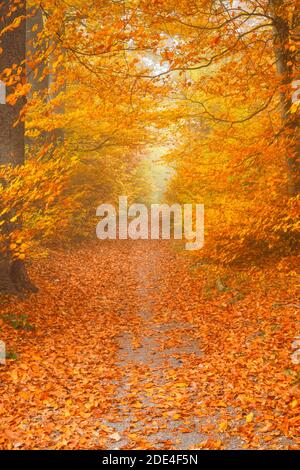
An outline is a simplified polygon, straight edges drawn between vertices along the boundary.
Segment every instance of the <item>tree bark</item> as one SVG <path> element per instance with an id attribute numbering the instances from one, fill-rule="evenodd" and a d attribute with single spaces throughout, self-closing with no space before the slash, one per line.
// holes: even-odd
<path id="1" fill-rule="evenodd" d="M 26 24 L 26 55 L 29 64 L 37 59 L 37 56 L 46 55 L 47 44 L 45 40 L 39 39 L 39 35 L 43 32 L 44 24 L 43 14 L 41 8 L 33 7 L 29 9 Z M 39 65 L 35 65 L 35 68 L 31 68 L 26 63 L 26 70 L 27 80 L 31 87 L 28 96 L 30 100 L 35 92 L 40 96 L 43 102 L 47 102 L 49 89 L 49 75 L 44 73 L 47 66 L 47 61 L 43 60 Z M 29 150 L 35 146 L 41 146 L 46 142 L 50 140 L 48 131 L 42 130 L 38 138 L 31 138 L 26 135 L 25 142 L 28 146 Z"/>
<path id="2" fill-rule="evenodd" d="M 17 28 L 11 29 L 2 34 L 0 45 L 3 51 L 0 55 L 0 73 L 5 83 L 5 78 L 4 69 L 11 69 L 14 63 L 23 68 L 20 77 L 20 82 L 24 83 L 26 76 L 25 67 L 26 45 L 26 1 L 17 4 L 7 1 L 1 4 L 0 9 L 0 29 L 2 30 L 13 23 L 16 18 L 22 18 L 20 24 Z M 15 104 L 0 104 L 0 165 L 11 165 L 15 167 L 24 164 L 25 155 L 24 134 L 24 121 L 20 117 L 20 113 L 24 106 L 25 102 L 25 98 L 19 98 Z M 15 227 L 9 220 L 12 214 L 5 216 L 4 224 L 1 225 L 1 231 L 7 241 L 5 246 L 0 247 L 0 291 L 7 293 L 17 293 L 23 290 L 36 291 L 36 287 L 32 284 L 28 277 L 23 261 L 18 259 L 14 259 L 9 249 L 9 235 Z M 7 87 L 7 95 L 13 90 L 13 85 Z M 17 6 L 15 11 L 10 10 L 12 6 Z M 1 185 L 6 185 L 6 181 L 1 181 Z"/>
<path id="3" fill-rule="evenodd" d="M 64 65 L 60 66 L 54 73 L 53 70 L 49 76 L 49 90 L 51 90 L 49 97 L 50 101 L 55 99 L 60 93 L 65 94 L 66 90 L 66 82 L 64 81 L 57 90 L 53 92 L 52 87 L 57 83 L 57 79 L 60 75 L 64 76 L 65 69 Z M 64 142 L 65 138 L 65 132 L 63 127 L 54 129 L 52 133 L 52 137 L 53 143 L 57 146 Z M 65 104 L 64 102 L 55 107 L 53 111 L 56 115 L 65 115 Z M 62 48 L 60 53 L 64 54 L 64 50 Z M 50 63 L 50 69 L 52 64 Z"/>
<path id="4" fill-rule="evenodd" d="M 29 59 L 36 58 L 36 54 L 45 54 L 46 50 L 46 46 L 45 41 L 39 41 L 39 45 L 37 48 L 38 36 L 43 32 L 44 26 L 44 21 L 41 8 L 31 8 L 26 21 L 26 54 Z M 47 65 L 46 61 L 42 61 L 39 65 L 36 75 L 34 77 L 34 70 L 27 66 L 27 81 L 32 85 L 29 94 L 30 98 L 34 92 L 39 92 L 46 95 L 49 85 L 49 80 L 48 75 L 44 75 L 44 71 Z M 33 27 L 37 28 L 33 31 Z"/>
<path id="5" fill-rule="evenodd" d="M 295 74 L 296 54 L 292 53 L 289 46 L 292 39 L 299 38 L 299 20 L 300 16 L 296 6 L 291 20 L 285 1 L 280 0 L 270 0 L 271 13 L 273 20 L 274 42 L 274 49 L 276 61 L 277 72 L 281 80 L 281 84 L 282 88 L 280 92 L 281 114 L 284 133 L 286 137 L 286 158 L 288 178 L 288 194 L 292 197 L 298 195 L 300 191 L 300 147 L 299 124 L 299 117 L 291 113 L 293 89 L 293 81 L 295 81 Z"/>

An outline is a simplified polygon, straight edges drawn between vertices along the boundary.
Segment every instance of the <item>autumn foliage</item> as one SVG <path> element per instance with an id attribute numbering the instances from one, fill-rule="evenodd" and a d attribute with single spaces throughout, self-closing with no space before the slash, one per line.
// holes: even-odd
<path id="1" fill-rule="evenodd" d="M 300 20 L 299 1 L 138 0 L 120 1 L 13 0 L 0 3 L 0 310 L 0 336 L 10 347 L 6 367 L 0 366 L 0 387 L 7 386 L 0 409 L 3 427 L 0 443 L 2 448 L 108 448 L 113 440 L 126 448 L 177 448 L 180 435 L 196 430 L 206 436 L 195 448 L 299 448 L 299 363 L 291 363 L 291 344 L 299 334 L 297 280 L 300 220 L 299 65 Z M 131 202 L 153 203 L 159 193 L 160 202 L 205 204 L 205 249 L 186 255 L 180 243 L 138 243 L 137 254 L 131 242 L 95 245 L 96 207 L 102 203 L 116 203 L 119 196 L 127 194 Z M 118 366 L 118 336 L 132 333 L 133 351 L 140 349 L 142 337 L 154 338 L 153 350 L 162 354 L 162 362 L 142 367 L 130 360 Z M 186 330 L 187 341 L 199 341 L 200 355 L 182 353 L 183 369 L 175 369 L 165 360 L 168 349 L 185 342 L 179 324 L 190 323 L 193 331 Z M 108 424 L 123 418 L 120 410 L 130 406 L 134 409 L 126 438 Z M 159 442 L 152 438 L 157 427 L 169 429 L 174 421 L 179 431 Z M 116 382 L 121 383 L 128 375 L 131 391 L 116 402 Z M 154 325 L 174 324 L 179 326 L 159 339 Z M 25 312 L 34 329 L 13 328 Z M 151 408 L 141 396 L 144 383 L 156 406 Z M 139 316 L 144 302 L 152 312 L 151 321 Z M 36 291 L 35 285 L 41 290 L 36 296 L 23 297 L 27 291 Z M 145 298 L 137 296 L 138 288 L 148 291 Z M 145 263 L 147 275 L 134 267 Z M 169 171 L 162 185 L 165 168 Z"/>

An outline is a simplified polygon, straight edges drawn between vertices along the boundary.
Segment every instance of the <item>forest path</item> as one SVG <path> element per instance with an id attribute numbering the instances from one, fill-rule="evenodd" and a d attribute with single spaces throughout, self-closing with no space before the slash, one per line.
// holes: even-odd
<path id="1" fill-rule="evenodd" d="M 201 357 L 201 349 L 194 325 L 190 322 L 183 322 L 172 318 L 172 311 L 176 306 L 175 298 L 169 298 L 169 307 L 161 319 L 160 303 L 163 297 L 164 279 L 163 266 L 165 261 L 158 244 L 149 251 L 145 251 L 142 247 L 135 249 L 133 255 L 137 284 L 137 315 L 141 322 L 141 333 L 139 337 L 129 331 L 122 334 L 118 339 L 119 343 L 118 364 L 122 372 L 122 378 L 119 382 L 116 397 L 118 422 L 109 423 L 114 429 L 113 438 L 118 441 L 109 446 L 113 449 L 130 448 L 133 442 L 144 448 L 169 448 L 188 449 L 204 440 L 207 436 L 197 431 L 198 418 L 194 413 L 190 414 L 191 404 L 194 409 L 197 405 L 193 396 L 193 385 L 181 380 L 181 371 L 185 361 L 191 362 Z"/>
<path id="2" fill-rule="evenodd" d="M 195 269 L 189 255 L 176 251 L 171 241 L 128 241 L 105 242 L 53 252 L 33 263 L 30 273 L 41 291 L 25 299 L 0 299 L 0 339 L 5 342 L 10 359 L 0 367 L 0 449 L 193 449 L 288 448 L 297 446 L 298 420 L 295 375 L 291 368 L 290 345 L 298 330 L 295 310 L 290 303 L 283 309 L 274 308 L 274 289 L 259 291 L 255 285 L 246 298 L 232 304 L 232 293 L 206 297 L 207 273 L 205 266 Z"/>

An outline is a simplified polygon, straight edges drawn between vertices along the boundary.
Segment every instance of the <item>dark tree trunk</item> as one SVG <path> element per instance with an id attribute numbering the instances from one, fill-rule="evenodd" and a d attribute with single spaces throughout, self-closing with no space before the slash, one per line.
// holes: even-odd
<path id="1" fill-rule="evenodd" d="M 19 4 L 8 1 L 0 3 L 0 28 L 2 30 L 11 24 L 17 18 L 23 18 L 20 24 L 17 28 L 9 30 L 2 35 L 0 44 L 3 51 L 0 55 L 0 74 L 2 79 L 5 83 L 5 74 L 2 73 L 6 69 L 11 69 L 14 64 L 22 66 L 23 70 L 19 79 L 22 84 L 25 80 L 26 30 L 26 0 Z M 0 165 L 10 165 L 14 166 L 23 165 L 25 156 L 24 139 L 24 121 L 19 119 L 21 110 L 23 109 L 25 103 L 25 99 L 19 99 L 14 105 L 6 104 L 0 104 Z M 7 293 L 16 293 L 25 290 L 36 291 L 35 286 L 30 282 L 23 262 L 20 260 L 13 259 L 8 246 L 1 246 L 0 259 L 0 291 Z M 9 222 L 10 214 L 5 216 L 7 220 L 1 226 L 1 231 L 7 241 L 10 232 L 14 229 L 13 224 Z M 8 95 L 12 90 L 7 86 L 6 94 Z M 16 11 L 10 11 L 12 6 L 17 7 Z M 5 185 L 6 181 L 1 181 L 0 184 Z"/>
<path id="2" fill-rule="evenodd" d="M 20 112 L 25 104 L 24 99 L 19 99 L 16 104 L 12 105 L 4 104 L 0 104 L 0 118 L 1 122 L 0 131 L 0 165 L 9 164 L 16 166 L 24 163 L 24 122 L 20 121 L 15 125 L 19 118 Z M 3 77 L 3 70 L 12 68 L 13 64 L 21 64 L 25 59 L 26 29 L 26 23 L 24 19 L 18 28 L 5 32 L 1 37 L 1 48 L 4 50 L 0 56 L 0 72 L 3 78 L 2 79 L 5 83 L 5 74 Z M 3 2 L 0 11 L 2 19 L 0 26 L 1 30 L 11 24 L 15 18 L 26 14 L 25 6 L 17 8 L 17 10 L 8 17 L 10 2 Z M 8 87 L 6 92 L 7 96 L 12 90 Z M 21 80 L 25 78 L 25 70 L 20 78 Z"/>

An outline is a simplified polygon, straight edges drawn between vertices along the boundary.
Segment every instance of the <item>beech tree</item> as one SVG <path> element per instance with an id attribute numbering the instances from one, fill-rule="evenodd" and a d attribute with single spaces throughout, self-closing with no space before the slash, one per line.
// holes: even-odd
<path id="1" fill-rule="evenodd" d="M 24 164 L 25 154 L 24 121 L 24 117 L 22 113 L 25 103 L 25 96 L 21 93 L 26 80 L 25 64 L 26 46 L 26 0 L 19 2 L 4 2 L 1 6 L 1 43 L 0 66 L 1 77 L 5 84 L 6 88 L 6 96 L 10 95 L 11 90 L 20 89 L 20 94 L 14 101 L 0 105 L 0 165 L 9 165 L 15 167 Z M 0 290 L 7 292 L 15 292 L 25 290 L 36 291 L 35 287 L 29 280 L 23 261 L 13 256 L 7 243 L 5 251 L 0 254 Z M 9 210 L 1 219 L 1 231 L 9 233 L 15 226 L 13 211 Z M 6 181 L 2 179 L 1 184 L 5 185 Z"/>
<path id="2" fill-rule="evenodd" d="M 24 261 L 30 253 L 30 244 L 55 238 L 61 241 L 70 234 L 81 238 L 93 233 L 95 208 L 103 201 L 114 201 L 126 190 L 132 198 L 148 193 L 149 179 L 145 177 L 142 161 L 152 144 L 166 148 L 165 161 L 176 169 L 170 181 L 168 195 L 173 201 L 189 202 L 190 198 L 207 204 L 208 222 L 214 247 L 219 246 L 219 257 L 227 261 L 242 253 L 246 246 L 270 247 L 279 241 L 293 245 L 297 237 L 296 205 L 299 191 L 299 108 L 294 99 L 299 76 L 298 61 L 299 23 L 298 2 L 270 0 L 221 1 L 211 0 L 131 0 L 127 2 L 95 1 L 91 5 L 81 0 L 70 3 L 60 0 L 27 1 L 27 6 L 20 0 L 2 4 L 0 72 L 7 89 L 7 102 L 0 105 L 2 122 L 1 133 L 1 232 L 3 285 L 13 276 L 16 281 L 16 267 L 25 276 Z M 24 154 L 24 132 L 28 143 Z M 25 178 L 22 192 L 18 183 Z M 242 216 L 246 211 L 250 215 L 246 221 Z M 27 22 L 27 46 L 25 34 L 25 22 Z M 240 250 L 234 249 L 238 240 Z"/>

